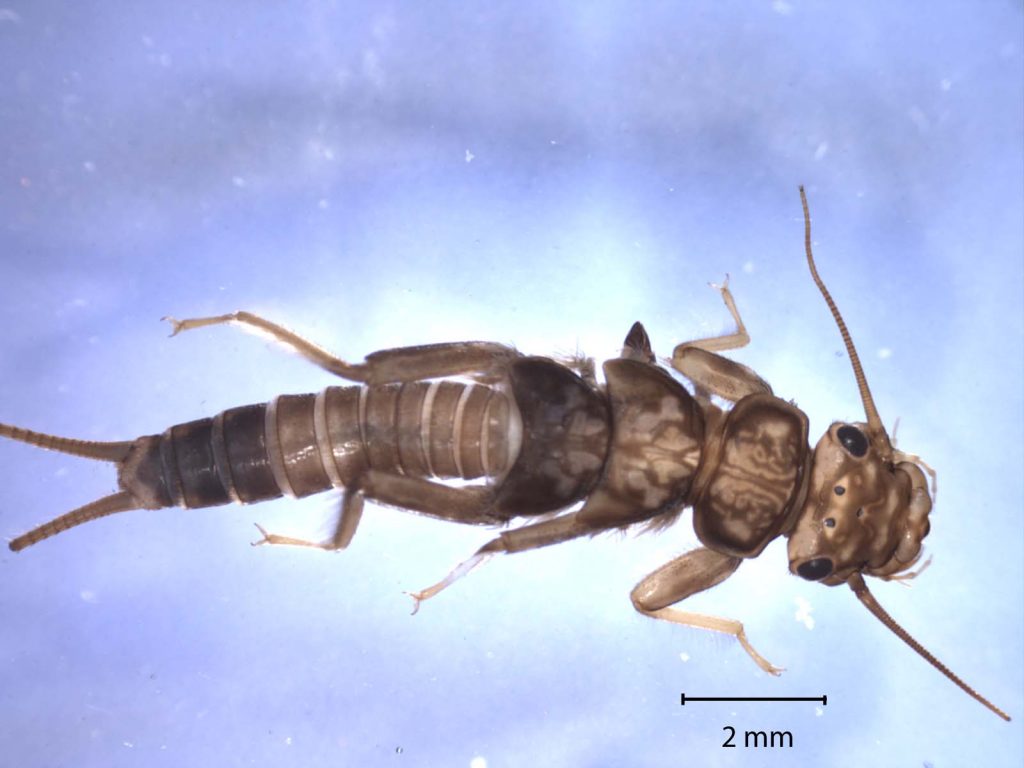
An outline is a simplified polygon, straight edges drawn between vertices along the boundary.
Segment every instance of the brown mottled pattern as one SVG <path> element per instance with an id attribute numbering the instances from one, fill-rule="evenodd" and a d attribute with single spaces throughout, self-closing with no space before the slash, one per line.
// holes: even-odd
<path id="1" fill-rule="evenodd" d="M 552 431 L 559 434 L 559 444 L 552 447 L 550 451 L 536 466 L 537 473 L 551 484 L 557 497 L 563 497 L 573 493 L 579 482 L 579 476 L 599 472 L 604 461 L 605 449 L 604 442 L 608 429 L 606 419 L 595 417 L 587 411 L 582 393 L 569 388 L 565 394 L 563 405 L 565 410 L 564 417 L 554 422 Z M 559 416 L 553 410 L 550 415 Z"/>
<path id="2" fill-rule="evenodd" d="M 619 479 L 616 490 L 647 510 L 658 508 L 674 496 L 681 496 L 694 474 L 700 458 L 701 442 L 690 412 L 679 399 L 666 395 L 651 403 L 638 404 L 616 415 L 615 448 L 612 455 L 614 471 L 608 473 Z"/>
<path id="3" fill-rule="evenodd" d="M 851 456 L 834 434 L 840 425 L 834 424 L 815 448 L 811 487 L 805 510 L 795 528 L 789 545 L 791 562 L 801 563 L 813 558 L 828 558 L 832 563 L 832 572 L 826 583 L 842 583 L 855 571 L 881 576 L 899 573 L 912 565 L 929 530 L 928 517 L 931 507 L 925 476 L 914 464 L 903 463 L 895 471 L 890 470 L 874 448 L 862 457 Z M 845 489 L 841 495 L 833 492 L 837 486 Z"/>
<path id="4" fill-rule="evenodd" d="M 798 424 L 790 415 L 767 404 L 728 422 L 719 466 L 700 502 L 703 534 L 713 536 L 716 544 L 738 554 L 759 551 L 765 543 L 776 535 L 788 511 L 799 480 L 805 448 Z"/>
<path id="5" fill-rule="evenodd" d="M 593 526 L 620 525 L 650 518 L 666 506 L 684 500 L 699 464 L 704 438 L 704 421 L 700 409 L 686 390 L 659 369 L 643 362 L 629 359 L 606 361 L 604 368 L 612 410 L 613 426 L 612 445 L 607 465 L 597 490 L 580 513 L 581 520 Z"/>
<path id="6" fill-rule="evenodd" d="M 499 489 L 496 508 L 507 514 L 522 515 L 538 514 L 562 508 L 588 494 L 599 477 L 608 450 L 609 420 L 607 402 L 583 380 L 569 369 L 545 358 L 521 358 L 510 367 L 510 379 L 516 404 L 522 421 L 522 445 L 515 463 Z"/>

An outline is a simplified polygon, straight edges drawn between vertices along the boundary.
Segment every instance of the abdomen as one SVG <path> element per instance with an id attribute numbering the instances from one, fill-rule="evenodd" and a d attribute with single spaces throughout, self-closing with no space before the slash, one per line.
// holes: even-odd
<path id="1" fill-rule="evenodd" d="M 119 469 L 120 486 L 151 506 L 209 507 L 231 502 L 252 503 L 286 495 L 301 497 L 350 484 L 368 469 L 411 476 L 466 479 L 502 477 L 518 456 L 520 431 L 517 412 L 505 394 L 494 387 L 451 381 L 415 382 L 364 387 L 330 387 L 318 394 L 283 395 L 270 402 L 229 409 L 216 416 L 171 427 L 160 435 L 140 439 Z"/>

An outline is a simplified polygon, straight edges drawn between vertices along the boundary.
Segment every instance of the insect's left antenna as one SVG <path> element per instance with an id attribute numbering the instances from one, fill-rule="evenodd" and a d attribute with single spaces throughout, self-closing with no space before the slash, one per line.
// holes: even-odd
<path id="1" fill-rule="evenodd" d="M 847 327 L 831 295 L 818 273 L 812 252 L 811 239 L 811 220 L 805 191 L 802 184 L 799 188 L 805 223 L 805 248 L 808 265 L 813 279 L 829 308 L 842 336 L 861 396 L 867 419 L 868 426 L 879 447 L 885 446 L 886 459 L 891 459 L 893 451 L 888 434 L 879 415 L 872 396 L 857 352 Z"/>
<path id="2" fill-rule="evenodd" d="M 19 536 L 9 542 L 9 548 L 16 552 L 75 526 L 118 512 L 139 508 L 139 502 L 127 491 L 122 490 L 70 511 Z M 46 449 L 86 458 L 119 464 L 127 457 L 134 441 L 103 442 L 79 440 L 46 434 L 0 423 L 0 436 Z"/>

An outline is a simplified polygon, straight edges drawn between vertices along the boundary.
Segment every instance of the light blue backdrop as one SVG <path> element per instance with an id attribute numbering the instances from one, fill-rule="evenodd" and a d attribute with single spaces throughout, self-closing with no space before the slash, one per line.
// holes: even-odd
<path id="1" fill-rule="evenodd" d="M 808 185 L 819 265 L 852 329 L 885 423 L 900 419 L 899 444 L 939 470 L 939 494 L 927 546 L 935 564 L 911 587 L 877 584 L 880 602 L 936 655 L 1017 719 L 1007 725 L 967 698 L 874 620 L 845 588 L 829 589 L 789 576 L 783 541 L 687 607 L 742 619 L 756 648 L 789 670 L 778 680 L 759 672 L 732 640 L 647 620 L 632 611 L 627 593 L 642 575 L 695 543 L 689 516 L 660 537 L 605 537 L 494 561 L 410 617 L 406 591 L 431 584 L 489 535 L 372 507 L 351 549 L 342 554 L 250 547 L 256 520 L 275 530 L 316 537 L 332 524 L 336 497 L 204 511 L 135 512 L 95 523 L 18 554 L 0 553 L 0 750 L 13 766 L 354 765 L 434 766 L 791 765 L 1020 766 L 1022 758 L 1022 188 L 1022 13 L 1019 3 L 716 3 L 5 2 L 0 20 L 0 420 L 76 437 L 122 440 L 283 392 L 315 391 L 334 382 L 323 372 L 261 340 L 224 327 L 169 338 L 159 319 L 249 309 L 279 320 L 352 360 L 385 346 L 471 338 L 511 342 L 528 352 L 615 356 L 632 321 L 643 319 L 661 355 L 679 341 L 728 329 L 728 315 L 706 283 L 728 274 L 754 342 L 736 355 L 810 415 L 813 443 L 831 420 L 861 418 L 859 399 L 837 331 L 806 272 L 797 184 Z M 0 443 L 0 535 L 8 537 L 113 489 L 111 467 Z M 721 747 L 725 727 L 793 732 L 795 748 L 757 755 Z M 692 695 L 829 696 L 829 704 L 678 704 L 680 691 Z"/>

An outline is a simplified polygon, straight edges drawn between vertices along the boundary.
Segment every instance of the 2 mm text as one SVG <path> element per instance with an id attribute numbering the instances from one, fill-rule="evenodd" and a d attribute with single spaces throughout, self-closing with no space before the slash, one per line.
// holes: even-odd
<path id="1" fill-rule="evenodd" d="M 790 731 L 758 731 L 744 731 L 743 736 L 743 748 L 793 748 L 793 737 Z M 731 726 L 724 726 L 723 730 L 727 732 L 727 737 L 721 747 L 734 748 L 740 745 L 734 742 L 736 735 L 736 729 Z"/>

